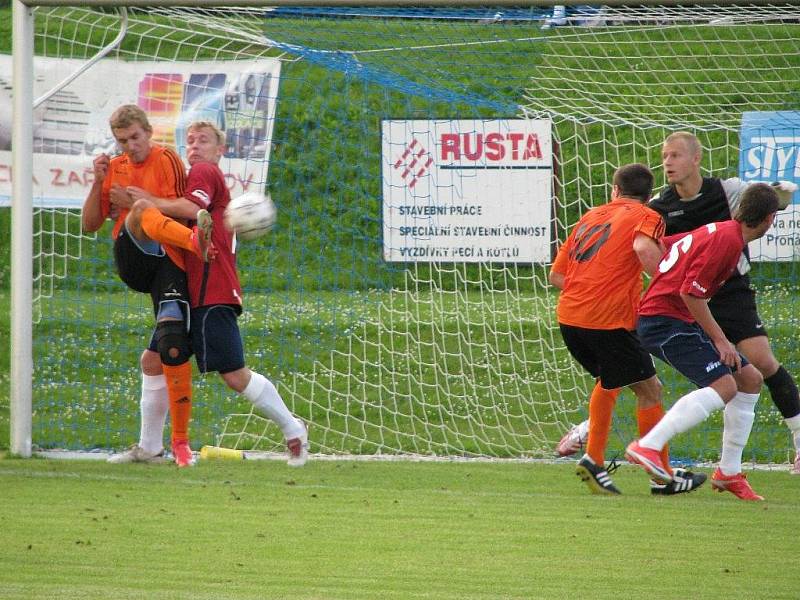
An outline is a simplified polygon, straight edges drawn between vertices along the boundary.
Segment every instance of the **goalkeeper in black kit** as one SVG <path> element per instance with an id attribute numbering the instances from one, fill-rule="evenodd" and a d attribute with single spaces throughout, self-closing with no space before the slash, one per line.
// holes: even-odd
<path id="1" fill-rule="evenodd" d="M 667 137 L 662 148 L 662 163 L 668 185 L 650 201 L 650 206 L 664 217 L 667 235 L 686 232 L 706 224 L 732 218 L 743 190 L 750 184 L 737 178 L 727 179 L 701 176 L 702 147 L 696 136 L 687 132 L 676 132 Z M 773 401 L 783 417 L 792 434 L 795 453 L 792 473 L 800 475 L 800 397 L 794 380 L 773 354 L 764 325 L 758 314 L 755 295 L 748 273 L 750 265 L 746 247 L 737 270 L 709 302 L 709 308 L 726 336 L 736 347 L 762 374 Z M 797 186 L 789 182 L 776 182 L 775 186 L 780 200 L 780 210 L 787 207 Z"/>

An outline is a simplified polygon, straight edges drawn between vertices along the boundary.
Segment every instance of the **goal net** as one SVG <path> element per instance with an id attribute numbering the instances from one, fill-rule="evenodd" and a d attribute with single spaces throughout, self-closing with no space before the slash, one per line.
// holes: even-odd
<path id="1" fill-rule="evenodd" d="M 128 9 L 123 43 L 64 89 L 82 97 L 91 93 L 92 72 L 116 64 L 150 63 L 150 74 L 182 73 L 179 64 L 217 64 L 214 75 L 194 82 L 196 97 L 217 97 L 202 110 L 225 125 L 252 186 L 267 186 L 280 211 L 277 225 L 267 237 L 241 244 L 238 259 L 245 292 L 245 313 L 240 321 L 248 366 L 272 379 L 291 409 L 311 424 L 311 452 L 330 454 L 528 457 L 553 456 L 553 446 L 570 424 L 584 419 L 591 380 L 566 353 L 554 317 L 556 296 L 546 281 L 553 250 L 583 211 L 607 201 L 614 168 L 635 160 L 652 166 L 660 183 L 660 147 L 666 133 L 690 130 L 705 144 L 704 172 L 720 176 L 739 176 L 742 120 L 745 113 L 799 109 L 800 9 L 778 6 L 570 8 L 562 20 L 545 8 L 348 8 Z M 148 298 L 127 291 L 115 276 L 108 227 L 89 238 L 75 234 L 76 210 L 43 208 L 37 226 L 36 278 L 42 282 L 34 331 L 34 444 L 40 448 L 101 449 L 126 447 L 138 437 L 139 358 L 152 326 Z M 478 139 L 484 140 L 484 155 L 513 151 L 490 145 L 490 136 L 511 123 L 540 122 L 553 137 L 543 160 L 551 169 L 541 189 L 510 168 L 495 170 L 501 183 L 491 186 L 479 168 L 456 170 L 434 182 L 425 153 L 401 153 L 413 137 L 422 142 L 433 128 L 451 131 L 465 155 L 478 153 Z M 280 431 L 212 377 L 196 379 L 192 442 L 269 451 L 281 447 Z M 39 7 L 35 12 L 37 65 L 50 58 L 87 61 L 119 33 L 123 19 L 112 10 Z M 800 374 L 800 356 L 793 342 L 798 323 L 796 268 L 790 246 L 798 235 L 786 230 L 781 246 L 789 257 L 754 264 L 754 280 L 776 354 L 792 373 Z M 511 246 L 493 256 L 479 237 L 497 227 L 529 224 L 492 216 L 491 207 L 511 198 L 521 205 L 538 199 L 545 239 L 534 259 L 520 259 Z M 230 103 L 230 82 L 238 61 L 264 61 L 276 85 L 237 89 L 236 94 L 263 96 L 276 107 L 268 123 L 254 127 Z M 758 462 L 785 462 L 791 449 L 789 434 L 765 392 L 747 454 Z M 413 248 L 432 247 L 443 227 L 456 228 L 422 206 L 474 211 L 478 202 L 466 196 L 477 188 L 483 214 L 464 217 L 461 246 L 439 244 L 445 255 L 391 257 L 393 235 L 404 235 Z M 673 455 L 690 460 L 714 459 L 719 453 L 721 422 L 712 420 L 702 428 L 673 441 Z M 633 400 L 626 392 L 618 402 L 610 455 L 636 436 Z M 667 406 L 689 387 L 659 364 Z M 385 221 L 405 206 L 415 205 L 403 234 Z M 174 90 L 167 83 L 148 110 L 164 110 Z M 156 124 L 162 140 L 180 146 L 180 130 Z M 86 137 L 76 148 L 89 170 L 93 148 Z M 483 259 L 455 257 L 470 247 L 485 248 Z M 406 140 L 390 140 L 395 124 L 414 134 Z M 109 137 L 105 122 L 87 124 L 93 135 Z M 405 204 L 391 201 L 398 186 L 404 186 Z M 73 126 L 62 111 L 62 132 Z"/>

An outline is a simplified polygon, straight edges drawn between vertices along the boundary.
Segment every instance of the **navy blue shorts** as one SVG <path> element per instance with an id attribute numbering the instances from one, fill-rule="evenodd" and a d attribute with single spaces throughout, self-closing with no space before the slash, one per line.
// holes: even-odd
<path id="1" fill-rule="evenodd" d="M 226 373 L 238 370 L 245 366 L 243 345 L 237 321 L 238 315 L 240 311 L 239 307 L 224 305 L 213 305 L 191 309 L 191 326 L 190 331 L 192 346 L 198 368 L 201 373 L 213 372 Z"/>
<path id="2" fill-rule="evenodd" d="M 652 358 L 642 347 L 635 333 L 622 328 L 609 330 L 588 329 L 559 323 L 561 334 L 567 348 L 572 355 L 595 379 L 599 379 L 601 386 L 605 389 L 616 389 L 649 379 L 656 373 Z"/>
<path id="3" fill-rule="evenodd" d="M 722 363 L 719 354 L 714 345 L 700 326 L 696 323 L 689 324 L 681 320 L 663 316 L 640 316 L 637 325 L 637 330 L 642 346 L 654 356 L 669 364 L 700 388 L 707 386 L 725 375 L 732 374 L 732 369 Z M 742 366 L 748 364 L 745 358 L 741 355 Z"/>

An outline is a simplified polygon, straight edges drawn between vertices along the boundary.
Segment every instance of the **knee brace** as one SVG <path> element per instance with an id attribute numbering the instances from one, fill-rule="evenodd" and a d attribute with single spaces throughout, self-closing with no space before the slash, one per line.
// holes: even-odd
<path id="1" fill-rule="evenodd" d="M 183 321 L 162 321 L 157 324 L 155 334 L 156 344 L 162 363 L 171 366 L 177 366 L 183 364 L 188 361 L 192 354 L 188 334 L 185 330 L 185 325 Z"/>

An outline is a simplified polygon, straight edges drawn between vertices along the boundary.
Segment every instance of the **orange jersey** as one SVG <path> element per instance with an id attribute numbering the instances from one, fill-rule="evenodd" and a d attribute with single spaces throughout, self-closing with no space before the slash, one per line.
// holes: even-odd
<path id="1" fill-rule="evenodd" d="M 558 252 L 551 270 L 565 275 L 564 287 L 558 300 L 557 315 L 559 323 L 590 329 L 634 329 L 637 309 L 643 288 L 642 265 L 633 248 L 633 241 L 637 234 L 643 234 L 656 240 L 664 235 L 664 222 L 659 214 L 638 201 L 625 198 L 619 198 L 609 203 L 591 210 L 580 219 Z"/>
<path id="2" fill-rule="evenodd" d="M 100 208 L 104 219 L 110 215 L 111 207 L 109 194 L 112 184 L 117 184 L 123 187 L 134 186 L 141 188 L 156 197 L 167 198 L 178 198 L 184 195 L 186 180 L 185 166 L 176 152 L 169 148 L 153 144 L 146 160 L 142 163 L 137 164 L 130 161 L 127 155 L 123 154 L 111 159 L 108 172 L 103 182 Z M 129 209 L 123 209 L 117 218 L 111 235 L 116 240 Z M 183 258 L 180 252 L 166 245 L 165 249 L 175 263 L 183 267 Z"/>

